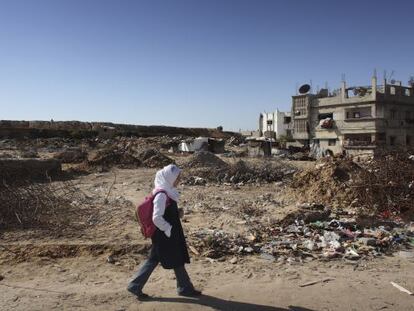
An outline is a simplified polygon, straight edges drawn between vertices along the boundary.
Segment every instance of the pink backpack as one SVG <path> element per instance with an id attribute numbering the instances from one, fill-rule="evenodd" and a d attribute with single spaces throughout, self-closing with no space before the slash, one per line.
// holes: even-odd
<path id="1" fill-rule="evenodd" d="M 152 192 L 149 196 L 145 197 L 144 202 L 138 205 L 135 212 L 137 219 L 140 225 L 141 232 L 145 238 L 149 238 L 153 235 L 156 230 L 156 226 L 154 224 L 152 219 L 153 215 L 153 201 L 156 195 L 160 193 L 163 193 L 167 195 L 167 199 L 166 206 L 169 206 L 170 200 L 165 190 L 157 190 L 153 195 Z"/>

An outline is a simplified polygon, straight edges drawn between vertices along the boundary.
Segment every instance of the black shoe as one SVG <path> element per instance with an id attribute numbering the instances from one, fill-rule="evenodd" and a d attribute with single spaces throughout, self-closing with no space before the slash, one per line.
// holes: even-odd
<path id="1" fill-rule="evenodd" d="M 194 289 L 195 290 L 185 292 L 179 293 L 179 296 L 192 297 L 197 297 L 202 295 L 202 292 Z"/>
<path id="2" fill-rule="evenodd" d="M 142 292 L 140 292 L 138 293 L 128 288 L 127 290 L 134 295 L 135 295 L 138 300 L 141 301 L 149 300 L 151 297 L 148 295 Z"/>
<path id="3" fill-rule="evenodd" d="M 136 295 L 138 300 L 140 301 L 144 301 L 152 299 L 150 298 L 152 297 L 146 294 L 141 292 L 142 293 L 140 293 Z"/>

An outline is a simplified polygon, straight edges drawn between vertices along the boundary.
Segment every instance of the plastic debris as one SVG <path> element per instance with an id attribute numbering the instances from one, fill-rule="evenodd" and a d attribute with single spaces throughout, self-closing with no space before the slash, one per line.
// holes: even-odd
<path id="1" fill-rule="evenodd" d="M 406 293 L 410 295 L 413 295 L 413 293 L 401 286 L 393 282 L 390 282 L 391 284 L 392 285 L 402 292 Z"/>

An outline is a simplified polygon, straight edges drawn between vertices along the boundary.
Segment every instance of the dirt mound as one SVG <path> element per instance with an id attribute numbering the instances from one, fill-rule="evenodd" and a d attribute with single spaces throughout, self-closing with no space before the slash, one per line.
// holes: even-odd
<path id="1" fill-rule="evenodd" d="M 88 160 L 85 163 L 87 167 L 92 169 L 97 168 L 103 171 L 105 171 L 115 166 L 122 168 L 134 168 L 142 166 L 142 161 L 135 157 L 131 154 L 120 149 L 116 148 L 106 148 L 88 156 Z"/>
<path id="2" fill-rule="evenodd" d="M 139 158 L 146 167 L 153 168 L 161 168 L 167 165 L 174 163 L 174 161 L 170 158 L 162 154 L 162 153 L 155 149 L 147 149 L 139 154 Z"/>
<path id="3" fill-rule="evenodd" d="M 350 160 L 328 160 L 324 159 L 316 163 L 314 168 L 302 171 L 294 175 L 291 185 L 291 187 L 299 190 L 299 197 L 301 202 L 314 202 L 343 207 L 352 202 L 352 197 L 349 196 L 349 186 L 356 174 L 361 168 Z"/>
<path id="4" fill-rule="evenodd" d="M 207 151 L 201 151 L 193 154 L 190 159 L 184 166 L 184 167 L 193 168 L 206 167 L 219 168 L 223 168 L 228 166 L 227 163 L 222 160 L 218 157 L 212 153 Z"/>

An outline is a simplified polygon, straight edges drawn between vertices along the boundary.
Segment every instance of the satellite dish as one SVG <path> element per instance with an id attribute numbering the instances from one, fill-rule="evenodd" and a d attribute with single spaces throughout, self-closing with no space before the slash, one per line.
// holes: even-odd
<path id="1" fill-rule="evenodd" d="M 310 88 L 311 88 L 309 84 L 306 84 L 302 85 L 299 89 L 299 93 L 301 94 L 305 94 L 309 92 Z"/>
<path id="2" fill-rule="evenodd" d="M 395 84 L 396 82 L 395 78 L 394 80 L 393 78 L 390 82 L 392 83 L 390 84 Z"/>

